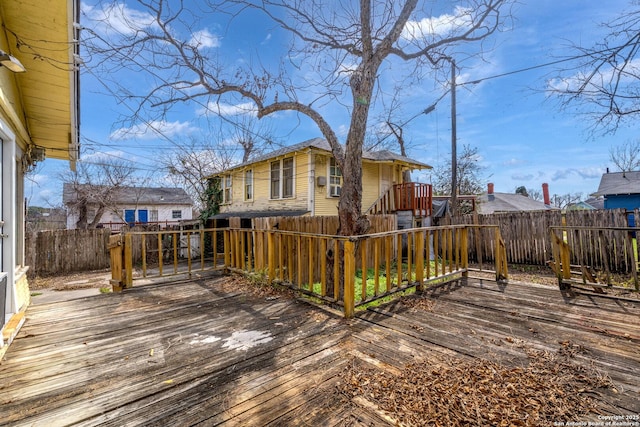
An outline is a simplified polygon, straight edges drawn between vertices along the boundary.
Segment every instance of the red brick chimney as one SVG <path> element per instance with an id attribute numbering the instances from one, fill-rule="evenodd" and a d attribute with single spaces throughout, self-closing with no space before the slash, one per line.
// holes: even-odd
<path id="1" fill-rule="evenodd" d="M 542 186 L 543 195 L 544 203 L 545 205 L 550 206 L 549 186 L 548 183 L 543 183 Z"/>
<path id="2" fill-rule="evenodd" d="M 494 183 L 488 183 L 487 188 L 487 193 L 488 195 L 492 195 L 494 192 Z"/>

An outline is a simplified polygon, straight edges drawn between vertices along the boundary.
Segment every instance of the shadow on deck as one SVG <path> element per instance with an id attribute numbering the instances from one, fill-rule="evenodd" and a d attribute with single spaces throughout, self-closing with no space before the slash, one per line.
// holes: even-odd
<path id="1" fill-rule="evenodd" d="M 618 392 L 598 395 L 603 414 L 640 414 L 640 387 L 636 377 L 640 369 L 640 302 L 582 294 L 563 295 L 556 288 L 519 284 L 499 285 L 494 282 L 473 280 L 429 289 L 420 300 L 410 297 L 359 313 L 352 321 L 285 295 L 248 294 L 236 287 L 237 279 L 215 276 L 196 280 L 140 286 L 121 294 L 109 294 L 30 307 L 25 325 L 0 364 L 0 401 L 3 425 L 317 425 L 393 425 L 394 419 L 361 399 L 351 399 L 338 387 L 346 368 L 356 360 L 375 369 L 394 371 L 408 363 L 445 357 L 478 358 L 513 364 L 526 359 L 526 350 L 532 348 L 554 352 L 568 342 L 586 351 L 576 355 L 573 362 L 593 366 L 610 377 Z M 576 421 L 586 421 L 585 414 L 576 414 Z"/>

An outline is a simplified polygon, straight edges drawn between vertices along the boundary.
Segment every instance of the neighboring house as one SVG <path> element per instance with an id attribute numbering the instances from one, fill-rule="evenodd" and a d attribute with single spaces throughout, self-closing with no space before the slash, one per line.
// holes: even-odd
<path id="1" fill-rule="evenodd" d="M 68 160 L 74 169 L 79 147 L 78 128 L 79 106 L 78 82 L 79 74 L 77 65 L 79 2 L 72 0 L 50 0 L 45 3 L 32 0 L 1 0 L 0 5 L 0 133 L 0 235 L 0 330 L 0 356 L 4 353 L 24 319 L 24 311 L 30 302 L 30 293 L 26 273 L 24 246 L 25 221 L 24 202 L 24 174 L 45 157 Z"/>
<path id="2" fill-rule="evenodd" d="M 543 183 L 543 194 L 545 202 L 537 201 L 523 195 L 515 193 L 502 193 L 494 192 L 494 185 L 489 182 L 487 193 L 479 196 L 476 203 L 478 214 L 488 214 L 505 212 L 532 211 L 547 210 L 551 209 L 549 199 L 548 186 Z"/>
<path id="3" fill-rule="evenodd" d="M 234 217 L 249 218 L 271 216 L 318 216 L 337 215 L 337 208 L 343 180 L 342 173 L 336 163 L 327 140 L 316 138 L 301 143 L 283 148 L 245 163 L 239 164 L 213 176 L 220 179 L 222 198 L 220 212 L 214 219 Z M 428 202 L 428 212 L 415 212 L 423 216 L 430 215 L 431 203 L 431 187 L 427 184 L 403 183 L 403 172 L 431 168 L 431 166 L 386 150 L 373 152 L 363 152 L 362 167 L 362 213 L 395 212 L 403 209 L 401 198 L 408 196 L 419 202 Z M 383 201 L 393 201 L 391 209 L 383 209 Z"/>
<path id="4" fill-rule="evenodd" d="M 570 211 L 581 210 L 592 210 L 603 209 L 603 199 L 590 198 L 586 200 L 567 206 L 566 210 Z"/>
<path id="5" fill-rule="evenodd" d="M 596 210 L 600 209 L 604 209 L 604 197 L 598 196 L 594 196 L 596 197 L 591 197 L 584 201 L 585 205 L 589 206 Z"/>
<path id="6" fill-rule="evenodd" d="M 621 208 L 629 211 L 640 208 L 640 171 L 632 171 L 630 172 L 616 172 L 603 174 L 597 192 L 592 195 L 604 197 L 604 209 L 616 209 Z"/>
<path id="7" fill-rule="evenodd" d="M 63 202 L 67 209 L 67 229 L 79 228 L 77 226 L 83 210 L 86 224 L 104 227 L 119 228 L 125 224 L 168 223 L 176 224 L 181 221 L 192 219 L 193 203 L 188 194 L 181 188 L 122 187 L 105 192 L 106 187 L 91 186 L 83 184 L 64 183 L 63 188 Z M 105 199 L 96 200 L 91 198 L 86 198 L 86 194 L 107 194 Z M 80 195 L 84 195 L 87 203 L 79 203 Z"/>

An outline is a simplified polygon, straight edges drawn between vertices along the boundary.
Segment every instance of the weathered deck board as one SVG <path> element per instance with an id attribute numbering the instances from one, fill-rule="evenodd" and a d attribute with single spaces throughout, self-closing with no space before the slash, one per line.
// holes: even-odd
<path id="1" fill-rule="evenodd" d="M 108 425 L 243 425 L 394 425 L 394 420 L 365 399 L 349 400 L 337 390 L 344 367 L 353 361 L 393 373 L 399 371 L 406 363 L 451 358 L 484 358 L 512 363 L 524 363 L 527 349 L 556 352 L 565 342 L 580 347 L 574 363 L 592 364 L 609 376 L 622 392 L 600 396 L 610 414 L 640 413 L 640 385 L 636 379 L 640 366 L 640 302 L 585 295 L 568 297 L 555 288 L 521 284 L 499 285 L 489 281 L 472 281 L 428 289 L 422 296 L 430 301 L 430 309 L 416 308 L 398 301 L 361 313 L 351 322 L 291 298 L 270 299 L 222 290 L 223 276 L 208 279 L 143 286 L 125 292 L 31 307 L 27 313 L 27 321 L 0 366 L 0 408 L 2 423 L 9 425 Z M 233 348 L 233 337 L 243 331 L 254 331 L 253 339 L 245 337 L 250 348 Z"/>

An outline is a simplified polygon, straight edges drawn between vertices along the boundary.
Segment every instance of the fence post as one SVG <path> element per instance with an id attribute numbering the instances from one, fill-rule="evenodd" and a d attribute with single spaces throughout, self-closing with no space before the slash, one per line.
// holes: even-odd
<path id="1" fill-rule="evenodd" d="M 469 259 L 468 232 L 469 228 L 465 225 L 461 232 L 461 243 L 460 247 L 461 257 L 461 267 L 463 270 L 462 276 L 466 278 L 468 277 L 468 257 Z"/>
<path id="2" fill-rule="evenodd" d="M 495 261 L 496 277 L 496 281 L 504 280 L 508 279 L 507 259 L 506 250 L 506 246 L 501 236 L 500 232 L 500 228 L 496 226 L 495 231 Z"/>
<path id="3" fill-rule="evenodd" d="M 224 263 L 224 268 L 227 269 L 230 267 L 231 258 L 230 249 L 230 230 L 226 229 L 223 233 L 223 241 Z"/>
<path id="4" fill-rule="evenodd" d="M 354 241 L 348 240 L 344 242 L 344 314 L 345 318 L 351 318 L 354 316 L 355 296 L 355 246 Z"/>
<path id="5" fill-rule="evenodd" d="M 122 278 L 123 262 L 123 252 L 121 235 L 114 235 L 109 237 L 108 247 L 110 252 L 111 270 L 111 278 L 110 282 L 113 292 L 121 292 L 123 288 Z"/>
<path id="6" fill-rule="evenodd" d="M 416 274 L 416 292 L 420 293 L 423 291 L 424 271 L 424 260 L 425 256 L 424 251 L 425 234 L 422 230 L 416 233 L 415 242 L 416 246 L 415 253 L 416 258 L 415 262 Z M 429 262 L 429 256 L 427 253 L 427 262 Z M 427 237 L 428 239 L 428 232 Z"/>
<path id="7" fill-rule="evenodd" d="M 275 241 L 274 232 L 270 230 L 267 235 L 267 239 L 268 267 L 268 279 L 271 283 L 275 278 L 275 266 L 276 262 L 275 251 L 275 244 L 274 239 Z"/>
<path id="8" fill-rule="evenodd" d="M 133 272 L 132 241 L 132 237 L 131 233 L 126 233 L 124 241 L 124 254 L 125 274 L 124 289 L 133 287 Z"/>

